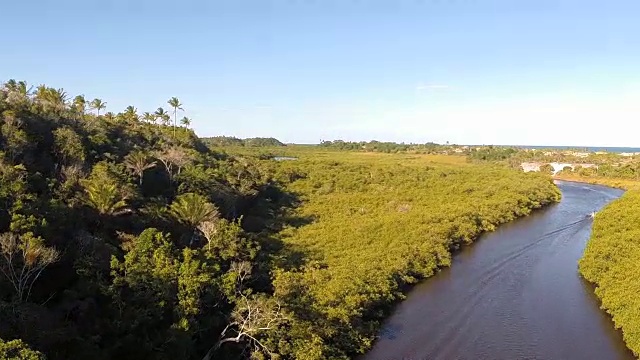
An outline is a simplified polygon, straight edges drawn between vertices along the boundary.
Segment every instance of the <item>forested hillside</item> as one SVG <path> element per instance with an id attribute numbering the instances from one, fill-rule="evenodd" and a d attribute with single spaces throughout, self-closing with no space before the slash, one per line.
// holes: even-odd
<path id="1" fill-rule="evenodd" d="M 480 233 L 560 198 L 558 191 L 547 176 L 482 165 L 468 165 L 462 157 L 343 152 L 317 147 L 290 147 L 230 146 L 228 152 L 213 151 L 191 131 L 180 100 L 171 97 L 167 108 L 140 114 L 133 105 L 118 113 L 110 112 L 105 101 L 69 95 L 64 90 L 43 86 L 35 88 L 13 80 L 2 85 L 0 97 L 0 358 L 51 359 L 226 359 L 249 358 L 302 359 L 348 359 L 369 349 L 381 320 L 408 285 L 434 274 L 439 267 L 450 265 L 451 251 L 474 240 Z M 274 161 L 263 152 L 295 156 L 296 161 Z"/>
<path id="2" fill-rule="evenodd" d="M 614 201 L 597 214 L 594 222 L 592 236 L 588 243 L 583 257 L 580 261 L 579 268 L 585 278 L 596 285 L 596 295 L 602 300 L 602 308 L 608 312 L 612 317 L 616 327 L 622 329 L 624 339 L 628 347 L 633 351 L 636 356 L 640 356 L 640 295 L 640 228 L 640 193 L 637 189 L 628 191 L 619 199 Z"/>
<path id="3" fill-rule="evenodd" d="M 269 272 L 260 254 L 260 238 L 241 229 L 239 219 L 243 216 L 269 220 L 280 194 L 266 174 L 249 159 L 229 157 L 212 152 L 187 128 L 191 120 L 177 118 L 183 109 L 178 99 L 169 99 L 169 110 L 139 113 L 133 105 L 119 113 L 105 112 L 107 104 L 99 99 L 90 101 L 81 95 L 72 97 L 63 90 L 38 85 L 37 89 L 11 79 L 0 90 L 1 139 L 0 172 L 0 320 L 0 353 L 9 353 L 26 344 L 53 359 L 178 359 L 201 358 L 211 349 L 211 356 L 237 358 L 248 343 L 237 324 L 255 307 L 266 313 L 278 308 L 268 297 L 270 290 Z M 19 337 L 24 343 L 8 341 Z"/>

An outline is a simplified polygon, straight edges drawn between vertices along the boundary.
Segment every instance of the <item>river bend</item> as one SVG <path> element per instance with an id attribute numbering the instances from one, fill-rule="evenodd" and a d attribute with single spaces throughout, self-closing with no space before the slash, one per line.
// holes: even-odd
<path id="1" fill-rule="evenodd" d="M 560 203 L 500 227 L 497 231 L 487 234 L 455 256 L 452 265 L 413 289 L 406 300 L 399 304 L 385 324 L 374 347 L 363 359 L 368 360 L 413 359 L 445 360 L 458 359 L 523 359 L 596 360 L 635 359 L 624 345 L 620 332 L 615 330 L 609 317 L 600 308 L 591 285 L 580 277 L 576 266 L 590 235 L 592 220 L 586 216 L 620 196 L 622 191 L 601 186 L 566 182 L 557 182 L 564 196 Z"/>

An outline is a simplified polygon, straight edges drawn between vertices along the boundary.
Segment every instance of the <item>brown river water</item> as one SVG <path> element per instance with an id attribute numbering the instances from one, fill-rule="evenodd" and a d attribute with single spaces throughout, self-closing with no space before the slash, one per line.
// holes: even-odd
<path id="1" fill-rule="evenodd" d="M 486 234 L 455 256 L 452 266 L 413 288 L 406 299 L 398 305 L 381 330 L 380 337 L 363 360 L 420 359 L 430 360 L 469 359 L 520 359 L 601 360 L 634 359 L 623 343 L 621 332 L 615 329 L 609 316 L 599 308 L 599 302 L 593 293 L 593 287 L 578 274 L 577 264 L 590 235 L 592 220 L 588 215 L 620 196 L 622 191 L 601 186 L 566 182 L 557 182 L 563 194 L 563 201 L 526 217 L 502 226 L 496 232 Z"/>

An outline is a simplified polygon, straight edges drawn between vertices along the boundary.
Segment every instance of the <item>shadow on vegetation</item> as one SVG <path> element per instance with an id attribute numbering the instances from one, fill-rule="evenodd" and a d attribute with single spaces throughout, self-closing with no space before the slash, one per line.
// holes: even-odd
<path id="1" fill-rule="evenodd" d="M 258 272 L 264 276 L 270 276 L 273 269 L 278 268 L 289 270 L 302 267 L 311 260 L 319 257 L 318 253 L 294 244 L 289 244 L 284 241 L 283 231 L 287 228 L 299 228 L 314 222 L 316 217 L 310 216 L 301 216 L 296 213 L 297 208 L 301 205 L 302 201 L 299 194 L 287 190 L 280 184 L 272 183 L 263 187 L 255 197 L 253 202 L 243 218 L 242 225 L 244 230 L 256 236 L 261 247 L 259 256 L 266 260 L 257 262 L 266 266 Z M 261 281 L 261 283 L 270 283 L 270 281 Z"/>

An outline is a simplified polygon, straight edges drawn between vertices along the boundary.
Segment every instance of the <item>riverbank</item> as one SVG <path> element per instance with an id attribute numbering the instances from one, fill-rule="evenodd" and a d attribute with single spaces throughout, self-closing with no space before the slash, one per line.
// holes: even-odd
<path id="1" fill-rule="evenodd" d="M 624 339 L 628 347 L 634 352 L 635 356 L 640 356 L 640 295 L 640 271 L 638 265 L 640 261 L 640 191 L 630 189 L 621 198 L 613 202 L 599 212 L 594 221 L 593 231 L 582 258 L 579 263 L 579 269 L 581 274 L 596 287 L 595 293 L 601 301 L 601 308 L 611 315 L 616 328 L 622 329 Z"/>
<path id="2" fill-rule="evenodd" d="M 625 190 L 629 190 L 633 189 L 640 190 L 640 181 L 637 181 L 625 179 L 610 178 L 602 177 L 584 177 L 576 175 L 559 174 L 552 177 L 555 180 L 559 180 L 575 182 L 590 184 L 602 185 L 614 188 Z"/>
<path id="3" fill-rule="evenodd" d="M 615 328 L 622 330 L 624 341 L 636 357 L 640 357 L 640 298 L 636 295 L 640 293 L 640 280 L 637 269 L 640 262 L 640 182 L 631 180 L 600 177 L 585 177 L 561 175 L 553 179 L 601 185 L 627 190 L 622 197 L 614 201 L 600 211 L 594 220 L 593 230 L 583 255 L 579 263 L 579 272 L 584 278 L 595 286 L 595 293 L 600 301 L 602 310 L 611 316 Z"/>

